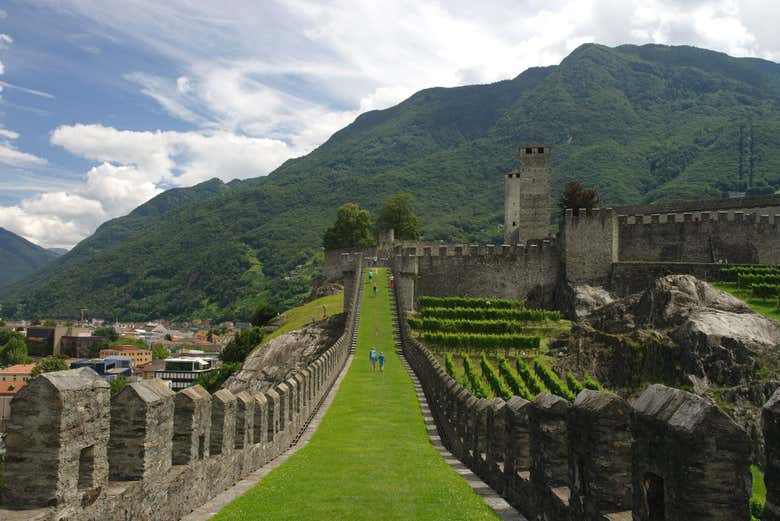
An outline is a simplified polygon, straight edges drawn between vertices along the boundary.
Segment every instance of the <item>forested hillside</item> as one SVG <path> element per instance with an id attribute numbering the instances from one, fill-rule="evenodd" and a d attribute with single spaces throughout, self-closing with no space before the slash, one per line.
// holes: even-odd
<path id="1" fill-rule="evenodd" d="M 597 189 L 604 204 L 627 204 L 718 197 L 729 191 L 772 192 L 780 187 L 780 65 L 756 59 L 737 58 L 693 47 L 625 46 L 610 48 L 590 44 L 579 47 L 558 66 L 529 69 L 513 79 L 489 85 L 425 89 L 393 108 L 366 113 L 307 156 L 288 161 L 268 176 L 226 186 L 214 180 L 210 185 L 178 190 L 167 204 L 165 193 L 127 216 L 105 224 L 91 237 L 40 272 L 8 288 L 2 296 L 3 310 L 28 315 L 74 317 L 79 307 L 89 307 L 97 316 L 134 318 L 204 316 L 242 317 L 260 296 L 283 306 L 297 302 L 307 291 L 310 277 L 316 272 L 322 233 L 333 221 L 338 206 L 352 200 L 376 213 L 384 199 L 402 190 L 414 194 L 424 239 L 497 243 L 502 237 L 503 173 L 517 166 L 517 147 L 527 141 L 544 141 L 552 147 L 553 196 L 571 179 Z"/>
<path id="2" fill-rule="evenodd" d="M 57 257 L 56 253 L 45 249 L 3 228 L 0 228 L 0 287 L 4 286 L 32 273 L 46 265 Z"/>

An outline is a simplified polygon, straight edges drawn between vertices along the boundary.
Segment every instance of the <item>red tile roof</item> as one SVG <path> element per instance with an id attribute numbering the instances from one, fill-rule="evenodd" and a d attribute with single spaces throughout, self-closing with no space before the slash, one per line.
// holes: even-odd
<path id="1" fill-rule="evenodd" d="M 0 369 L 0 374 L 30 374 L 35 366 L 35 364 L 19 364 L 11 366 L 4 369 Z"/>
<path id="2" fill-rule="evenodd" d="M 21 381 L 0 381 L 0 396 L 13 396 L 27 384 L 27 382 Z"/>

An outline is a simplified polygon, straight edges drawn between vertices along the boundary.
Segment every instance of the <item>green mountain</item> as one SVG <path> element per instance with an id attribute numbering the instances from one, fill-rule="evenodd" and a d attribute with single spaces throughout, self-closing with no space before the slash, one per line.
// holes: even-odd
<path id="1" fill-rule="evenodd" d="M 57 254 L 41 247 L 5 229 L 0 226 L 0 286 L 5 286 L 40 269 L 56 258 Z"/>
<path id="2" fill-rule="evenodd" d="M 503 174 L 516 166 L 518 145 L 541 140 L 552 146 L 553 194 L 568 180 L 577 179 L 598 190 L 604 204 L 628 204 L 719 197 L 728 191 L 774 192 L 780 185 L 780 65 L 757 59 L 737 58 L 693 47 L 643 46 L 606 47 L 590 44 L 579 47 L 557 66 L 529 69 L 513 79 L 488 85 L 424 89 L 393 108 L 365 113 L 310 154 L 285 163 L 268 176 L 226 186 L 213 180 L 205 194 L 202 186 L 165 193 L 125 217 L 112 220 L 53 264 L 5 290 L 2 306 L 23 315 L 74 316 L 83 305 L 99 316 L 135 318 L 201 316 L 243 316 L 261 296 L 285 307 L 296 303 L 307 290 L 310 277 L 317 272 L 322 232 L 334 219 L 337 206 L 352 200 L 376 213 L 384 199 L 402 190 L 414 194 L 425 239 L 470 242 L 500 242 L 502 234 Z"/>

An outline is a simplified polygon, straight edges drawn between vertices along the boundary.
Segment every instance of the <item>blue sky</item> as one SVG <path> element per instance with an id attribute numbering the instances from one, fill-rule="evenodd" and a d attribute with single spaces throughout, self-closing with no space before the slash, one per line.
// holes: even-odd
<path id="1" fill-rule="evenodd" d="M 756 56 L 779 61 L 780 37 L 774 25 L 780 14 L 780 2 L 756 0 L 497 0 L 490 2 L 401 0 L 381 2 L 365 0 L 209 1 L 159 0 L 4 0 L 0 6 L 0 225 L 46 247 L 71 247 L 106 220 L 126 213 L 168 187 L 192 185 L 217 176 L 225 181 L 266 175 L 286 159 L 307 153 L 366 110 L 386 108 L 424 87 L 485 83 L 515 76 L 530 66 L 556 64 L 579 44 L 592 41 L 609 45 L 648 42 L 697 45 L 739 56 Z"/>

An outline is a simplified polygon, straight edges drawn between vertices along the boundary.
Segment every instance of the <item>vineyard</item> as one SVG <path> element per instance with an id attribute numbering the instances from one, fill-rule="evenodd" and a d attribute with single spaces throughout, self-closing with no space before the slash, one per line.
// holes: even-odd
<path id="1" fill-rule="evenodd" d="M 587 375 L 581 380 L 569 372 L 563 380 L 552 370 L 546 361 L 546 339 L 568 329 L 568 323 L 561 320 L 558 312 L 525 308 L 521 301 L 451 297 L 419 297 L 421 312 L 407 319 L 415 334 L 442 360 L 447 372 L 475 396 L 488 399 L 499 397 L 507 399 L 515 395 L 531 400 L 541 392 L 550 392 L 572 401 L 582 389 L 604 390 L 596 380 Z"/>
<path id="2" fill-rule="evenodd" d="M 712 285 L 723 290 L 748 303 L 755 311 L 775 320 L 780 320 L 780 267 L 766 266 L 761 267 L 751 266 L 738 266 L 720 269 L 720 282 Z"/>

